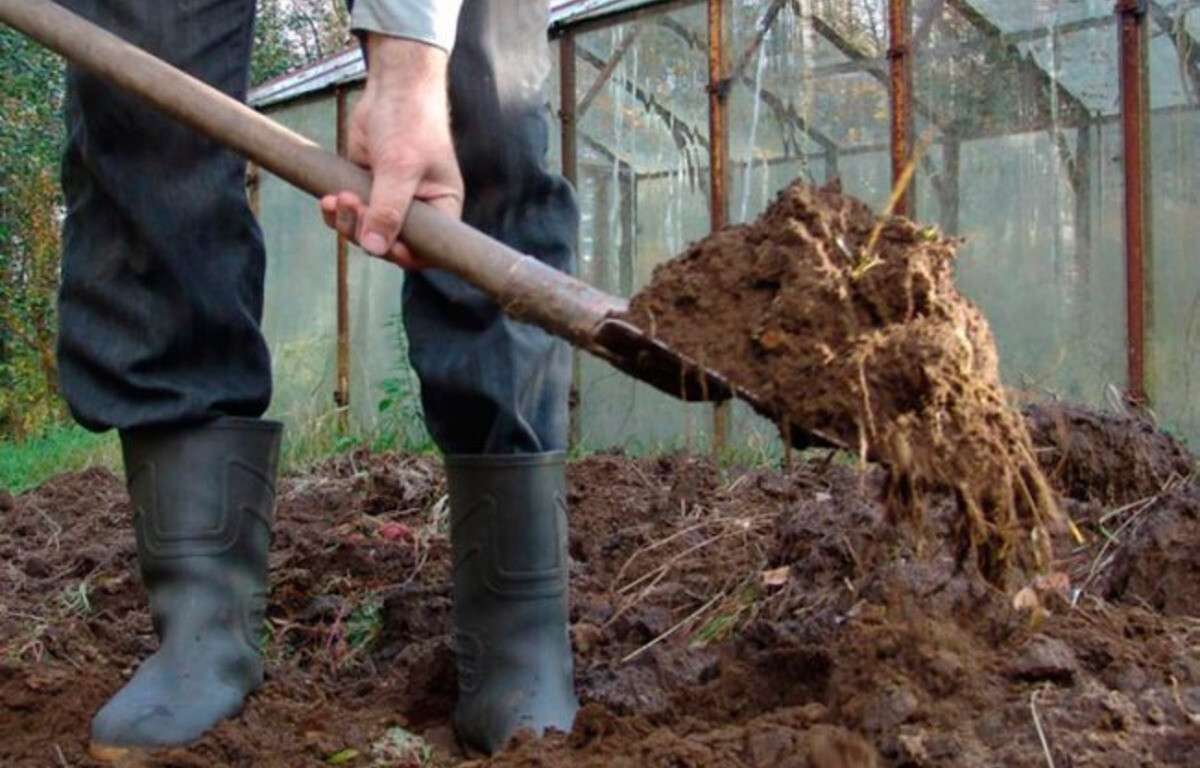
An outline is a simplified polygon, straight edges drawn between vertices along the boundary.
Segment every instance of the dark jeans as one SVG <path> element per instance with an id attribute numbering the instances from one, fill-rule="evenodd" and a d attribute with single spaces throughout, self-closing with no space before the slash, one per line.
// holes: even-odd
<path id="1" fill-rule="evenodd" d="M 270 360 L 260 329 L 265 261 L 261 234 L 244 194 L 244 161 L 82 71 L 68 71 L 68 141 L 62 173 L 67 205 L 60 312 L 59 362 L 62 389 L 77 421 L 93 430 L 201 422 L 225 415 L 260 417 L 271 396 Z M 544 168 L 548 133 L 540 87 L 547 73 L 545 0 L 466 0 L 450 68 L 455 142 L 466 183 L 465 221 L 493 236 L 564 271 L 573 267 L 578 215 L 570 185 Z M 420 379 L 427 425 L 446 453 L 504 453 L 558 450 L 565 447 L 570 358 L 566 345 L 535 328 L 509 320 L 484 295 L 446 273 L 410 273 L 404 288 L 404 313 L 412 363 Z M 67 0 L 67 6 L 237 98 L 246 96 L 255 0 Z"/>

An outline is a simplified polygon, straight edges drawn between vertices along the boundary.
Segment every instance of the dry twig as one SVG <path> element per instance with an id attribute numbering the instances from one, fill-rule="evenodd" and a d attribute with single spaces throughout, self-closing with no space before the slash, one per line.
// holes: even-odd
<path id="1" fill-rule="evenodd" d="M 1046 758 L 1047 765 L 1051 768 L 1056 768 L 1049 744 L 1042 725 L 1037 706 L 1037 697 L 1042 689 L 1035 689 L 1032 693 L 1030 699 L 1030 708 L 1035 728 Z"/>

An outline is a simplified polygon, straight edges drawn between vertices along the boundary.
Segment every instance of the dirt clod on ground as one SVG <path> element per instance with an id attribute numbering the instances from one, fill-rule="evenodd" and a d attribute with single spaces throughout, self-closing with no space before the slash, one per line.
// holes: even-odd
<path id="1" fill-rule="evenodd" d="M 518 739 L 506 753 L 476 762 L 457 747 L 450 725 L 455 692 L 444 479 L 434 458 L 355 453 L 280 483 L 265 649 L 268 679 L 239 715 L 190 747 L 157 754 L 151 765 L 277 768 L 417 766 L 780 768 L 1068 766 L 1200 766 L 1200 490 L 1192 476 L 1194 461 L 1177 443 L 1139 422 L 1050 405 L 1030 413 L 1034 449 L 1083 538 L 1054 537 L 1049 571 L 1019 603 L 958 562 L 952 546 L 919 552 L 890 522 L 884 501 L 887 472 L 835 462 L 800 462 L 791 470 L 722 468 L 701 457 L 593 455 L 569 467 L 571 594 L 577 684 L 584 706 L 571 733 Z M 156 645 L 136 569 L 128 500 L 119 479 L 103 469 L 58 477 L 0 510 L 0 766 L 93 766 L 85 754 L 89 718 Z M 953 494 L 933 492 L 928 499 L 929 542 L 945 542 L 960 517 Z M 1124 495 L 1108 476 L 1089 476 L 1084 467 L 1126 467 L 1134 454 L 1144 483 Z"/>
<path id="2" fill-rule="evenodd" d="M 758 221 L 717 232 L 655 270 L 650 286 L 632 299 L 628 320 L 771 404 L 784 431 L 799 429 L 825 435 L 890 467 L 887 492 L 893 511 L 919 514 L 934 488 L 953 490 L 966 524 L 961 529 L 986 574 L 999 580 L 1012 560 L 1024 566 L 1045 566 L 1048 555 L 1048 526 L 1058 521 L 1057 508 L 1032 451 L 1029 435 L 1001 388 L 994 340 L 984 317 L 953 285 L 956 241 L 900 217 L 878 218 L 865 204 L 842 194 L 836 185 L 818 189 L 798 182 L 784 190 Z"/>

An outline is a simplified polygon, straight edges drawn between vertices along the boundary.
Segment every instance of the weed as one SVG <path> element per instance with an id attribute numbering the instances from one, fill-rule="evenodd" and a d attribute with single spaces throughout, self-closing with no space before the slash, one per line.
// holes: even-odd
<path id="1" fill-rule="evenodd" d="M 401 766 L 405 768 L 424 768 L 431 765 L 433 758 L 433 749 L 424 739 L 400 727 L 393 727 L 371 746 L 371 752 L 377 766 Z"/>
<path id="2" fill-rule="evenodd" d="M 368 650 L 382 631 L 382 603 L 377 599 L 370 599 L 357 607 L 346 620 L 346 641 L 351 654 Z"/>
<path id="3" fill-rule="evenodd" d="M 378 420 L 372 447 L 377 451 L 401 450 L 410 453 L 427 453 L 433 450 L 433 442 L 425 424 L 419 389 L 419 383 L 409 363 L 409 346 L 401 317 L 397 314 L 386 324 L 393 335 L 397 363 L 391 376 L 380 382 L 384 395 L 377 406 Z"/>
<path id="4" fill-rule="evenodd" d="M 75 587 L 65 586 L 59 596 L 59 601 L 64 611 L 68 614 L 83 616 L 90 614 L 92 610 L 90 599 L 91 588 L 86 580 L 81 580 Z"/>
<path id="5" fill-rule="evenodd" d="M 756 613 L 758 604 L 762 595 L 756 584 L 748 584 L 735 594 L 732 599 L 726 602 L 715 616 L 699 628 L 691 637 L 691 647 L 700 648 L 710 644 L 722 642 L 729 638 Z"/>

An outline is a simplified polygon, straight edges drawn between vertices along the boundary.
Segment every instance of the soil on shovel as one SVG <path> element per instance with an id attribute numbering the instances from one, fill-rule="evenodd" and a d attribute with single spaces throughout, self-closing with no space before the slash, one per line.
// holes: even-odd
<path id="1" fill-rule="evenodd" d="M 266 649 L 268 680 L 241 714 L 188 748 L 156 755 L 150 764 L 164 766 L 629 766 L 768 768 L 892 766 L 1200 766 L 1200 488 L 1192 478 L 1194 459 L 1170 438 L 1139 422 L 1054 406 L 1027 411 L 1033 451 L 1085 540 L 1055 536 L 1048 574 L 1015 598 L 991 586 L 947 546 L 919 555 L 886 518 L 884 471 L 831 459 L 799 463 L 790 471 L 724 468 L 684 455 L 636 460 L 617 455 L 595 455 L 570 466 L 572 626 L 577 682 L 584 706 L 572 732 L 535 740 L 523 736 L 504 754 L 476 764 L 456 747 L 449 724 L 456 684 L 450 637 L 449 549 L 444 482 L 434 458 L 357 453 L 280 482 Z M 135 566 L 128 500 L 119 480 L 105 470 L 59 476 L 32 493 L 0 499 L 0 762 L 6 766 L 91 766 L 85 753 L 88 718 L 156 646 Z M 961 517 L 953 493 L 929 492 L 927 524 L 942 543 Z"/>
<path id="2" fill-rule="evenodd" d="M 883 462 L 891 470 L 886 491 L 895 512 L 920 514 L 933 488 L 954 490 L 964 521 L 962 540 L 972 546 L 983 571 L 998 581 L 1012 562 L 1026 567 L 1045 565 L 1048 548 L 1047 524 L 1058 522 L 1057 510 L 1033 455 L 1026 428 L 1004 397 L 994 340 L 982 313 L 958 293 L 952 280 L 956 241 L 900 217 L 877 217 L 865 204 L 841 194 L 837 184 L 818 189 L 798 182 L 783 191 L 761 218 L 750 224 L 727 228 L 691 246 L 683 255 L 657 268 L 649 286 L 632 300 L 627 319 L 702 365 L 718 372 L 764 399 L 784 432 L 799 429 L 831 437 L 837 443 Z"/>

